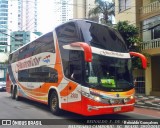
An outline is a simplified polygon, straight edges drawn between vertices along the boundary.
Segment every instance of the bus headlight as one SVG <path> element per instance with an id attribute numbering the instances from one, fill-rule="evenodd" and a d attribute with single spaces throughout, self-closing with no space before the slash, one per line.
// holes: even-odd
<path id="1" fill-rule="evenodd" d="M 81 92 L 82 95 L 93 100 L 98 101 L 96 102 L 101 102 L 101 97 L 93 95 L 83 91 L 84 92 Z"/>
<path id="2" fill-rule="evenodd" d="M 127 98 L 123 99 L 123 102 L 126 103 L 135 98 L 134 97 L 133 95 Z"/>
<path id="3" fill-rule="evenodd" d="M 101 98 L 97 96 L 94 96 L 94 100 L 100 102 L 101 100 Z"/>
<path id="4" fill-rule="evenodd" d="M 130 96 L 131 101 L 133 98 L 134 100 L 134 96 Z"/>

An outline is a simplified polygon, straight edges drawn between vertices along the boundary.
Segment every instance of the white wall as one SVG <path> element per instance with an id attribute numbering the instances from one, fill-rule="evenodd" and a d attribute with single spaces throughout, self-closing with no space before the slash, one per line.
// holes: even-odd
<path id="1" fill-rule="evenodd" d="M 0 78 L 4 78 L 4 70 L 1 70 L 0 68 Z"/>
<path id="2" fill-rule="evenodd" d="M 0 62 L 2 62 L 2 63 L 6 61 L 7 59 L 8 61 L 8 54 L 6 53 L 0 53 Z"/>

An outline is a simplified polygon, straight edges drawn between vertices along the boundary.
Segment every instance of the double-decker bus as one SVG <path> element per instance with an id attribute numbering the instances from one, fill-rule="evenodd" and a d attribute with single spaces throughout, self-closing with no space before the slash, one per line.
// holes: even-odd
<path id="1" fill-rule="evenodd" d="M 9 62 L 7 78 L 7 92 L 11 93 L 12 98 L 17 100 L 22 97 L 39 102 L 49 105 L 50 109 L 53 114 L 59 114 L 63 110 L 87 116 L 105 114 L 119 113 L 131 111 L 134 109 L 135 97 L 134 98 L 135 91 L 132 76 L 132 71 L 131 56 L 136 56 L 141 58 L 143 68 L 146 68 L 146 59 L 142 54 L 134 52 L 129 52 L 124 41 L 119 33 L 111 27 L 86 20 L 72 20 L 57 27 L 52 31 L 25 45 L 13 52 L 9 56 Z"/>

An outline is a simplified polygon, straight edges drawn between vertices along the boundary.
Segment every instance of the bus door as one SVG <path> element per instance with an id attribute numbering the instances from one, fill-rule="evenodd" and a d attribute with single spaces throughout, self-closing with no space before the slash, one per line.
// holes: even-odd
<path id="1" fill-rule="evenodd" d="M 66 90 L 68 95 L 67 96 L 67 109 L 70 111 L 74 112 L 81 111 L 82 108 L 81 103 L 81 86 L 83 82 L 83 70 L 84 72 L 83 67 L 84 59 L 83 55 L 83 51 L 71 50 L 69 52 L 68 62 L 68 66 L 64 67 L 64 73 L 65 77 L 66 77 L 70 80 L 67 86 L 68 86 L 67 90 Z"/>
<path id="2" fill-rule="evenodd" d="M 70 47 L 72 43 L 81 41 L 80 36 L 78 32 L 78 27 L 77 29 L 76 23 L 72 22 L 69 23 L 67 23 L 61 26 L 56 28 L 56 32 L 58 40 L 62 62 L 64 76 L 68 82 L 67 84 L 67 88 L 64 90 L 62 90 L 67 92 L 63 93 L 66 97 L 67 99 L 67 103 L 65 107 L 70 111 L 75 112 L 77 112 L 80 108 L 81 110 L 81 86 L 83 82 L 83 76 L 84 78 L 83 71 L 84 71 L 83 69 L 84 57 L 82 49 L 78 50 L 76 48 Z M 65 83 L 64 86 L 66 86 Z M 69 49 L 68 47 L 69 45 Z M 73 107 L 70 107 L 71 106 Z"/>

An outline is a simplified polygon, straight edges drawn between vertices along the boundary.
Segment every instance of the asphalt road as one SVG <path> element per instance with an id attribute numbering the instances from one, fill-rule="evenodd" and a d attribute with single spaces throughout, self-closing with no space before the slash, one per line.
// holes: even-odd
<path id="1" fill-rule="evenodd" d="M 27 127 L 32 128 L 48 128 L 52 127 L 61 128 L 67 128 L 70 126 L 66 125 L 65 124 L 66 119 L 67 121 L 67 122 L 69 121 L 69 123 L 74 124 L 79 124 L 78 120 L 73 120 L 76 119 L 97 119 L 95 120 L 102 119 L 106 120 L 113 119 L 152 119 L 150 120 L 156 119 L 160 119 L 160 116 L 146 115 L 141 112 L 138 111 L 119 114 L 105 115 L 89 117 L 86 117 L 72 113 L 63 111 L 63 115 L 59 116 L 56 116 L 52 114 L 47 106 L 42 104 L 25 99 L 21 99 L 21 101 L 12 100 L 9 93 L 5 92 L 0 92 L 0 119 L 22 119 L 20 120 L 27 119 L 60 119 L 58 120 L 53 120 L 55 121 L 59 121 L 61 125 L 52 125 L 48 126 L 44 125 L 45 126 L 15 126 L 15 128 L 23 128 Z M 14 128 L 14 126 L 2 126 L 1 124 L 0 128 Z M 69 119 L 68 121 L 67 119 Z"/>

